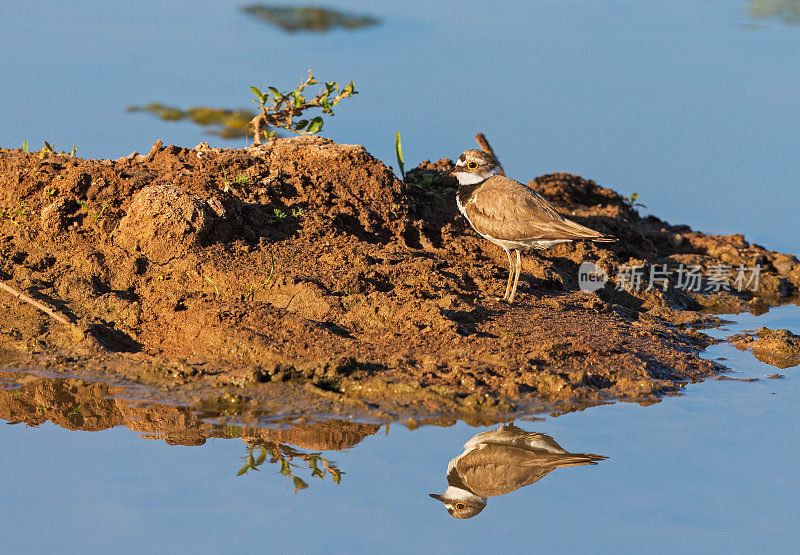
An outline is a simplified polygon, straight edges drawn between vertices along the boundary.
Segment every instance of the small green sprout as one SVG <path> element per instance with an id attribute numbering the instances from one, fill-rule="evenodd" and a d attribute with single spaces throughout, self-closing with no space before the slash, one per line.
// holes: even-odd
<path id="1" fill-rule="evenodd" d="M 396 132 L 395 149 L 401 177 L 405 181 L 404 162 L 402 148 L 401 140 L 401 136 L 398 129 Z"/>
<path id="2" fill-rule="evenodd" d="M 274 214 L 277 219 L 282 221 L 286 219 L 287 218 L 287 214 L 281 210 L 279 209 L 274 209 Z"/>
<path id="3" fill-rule="evenodd" d="M 24 217 L 28 215 L 27 201 L 20 199 L 15 210 L 14 209 L 14 214 L 20 217 Z"/>
<path id="4" fill-rule="evenodd" d="M 15 225 L 19 226 L 21 222 L 28 214 L 28 210 L 27 201 L 19 199 L 16 207 L 11 209 L 0 209 L 0 220 L 8 219 Z"/>
<path id="5" fill-rule="evenodd" d="M 44 145 L 39 154 L 40 160 L 51 154 L 55 154 L 56 152 L 55 147 L 47 141 L 43 141 Z M 72 149 L 68 152 L 63 151 L 58 154 L 69 156 L 70 158 L 74 157 L 78 149 L 76 143 L 74 143 Z M 23 150 L 27 153 L 27 140 L 23 144 Z"/>
<path id="6" fill-rule="evenodd" d="M 291 213 L 293 217 L 297 219 L 301 218 L 305 216 L 305 213 L 303 208 L 293 208 Z"/>
<path id="7" fill-rule="evenodd" d="M 91 207 L 89 203 L 85 201 L 77 200 L 77 203 L 85 210 L 92 220 L 95 225 L 97 224 L 108 208 L 108 204 L 105 202 L 99 212 L 95 212 Z"/>
<path id="8" fill-rule="evenodd" d="M 54 153 L 55 151 L 52 145 L 46 141 L 44 141 L 44 145 L 39 154 L 40 159 L 44 158 L 50 154 Z"/>
<path id="9" fill-rule="evenodd" d="M 26 139 L 22 144 L 22 150 L 24 153 L 28 153 L 29 151 L 28 142 Z"/>
<path id="10" fill-rule="evenodd" d="M 216 282 L 211 278 L 207 276 L 203 276 L 203 278 L 213 286 L 215 291 L 216 296 L 219 296 L 219 289 Z"/>
<path id="11" fill-rule="evenodd" d="M 104 203 L 99 213 L 97 214 L 92 215 L 92 218 L 95 224 L 97 224 L 99 219 L 103 216 L 106 211 L 108 207 L 108 203 Z"/>
<path id="12" fill-rule="evenodd" d="M 230 190 L 230 185 L 241 186 L 247 185 L 251 183 L 252 179 L 250 176 L 242 174 L 237 176 L 232 179 L 228 177 L 227 169 L 223 167 L 223 184 L 225 185 L 224 190 L 226 192 Z"/>
<path id="13" fill-rule="evenodd" d="M 274 253 L 271 253 L 271 270 L 269 275 L 267 279 L 259 286 L 251 285 L 245 298 L 247 300 L 251 300 L 255 297 L 256 292 L 265 287 L 272 281 L 275 276 L 275 260 Z"/>
<path id="14" fill-rule="evenodd" d="M 639 207 L 646 208 L 646 205 L 636 201 L 640 197 L 639 193 L 634 193 L 629 197 L 622 197 L 626 205 L 630 208 L 634 208 Z"/>

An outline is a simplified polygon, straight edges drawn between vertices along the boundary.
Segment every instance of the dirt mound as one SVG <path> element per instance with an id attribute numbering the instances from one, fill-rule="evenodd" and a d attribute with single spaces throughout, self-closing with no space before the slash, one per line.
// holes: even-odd
<path id="1" fill-rule="evenodd" d="M 238 410 L 249 404 L 282 403 L 326 413 L 361 413 L 381 417 L 415 414 L 493 413 L 556 406 L 566 409 L 616 398 L 647 400 L 719 369 L 698 354 L 711 340 L 685 325 L 714 322 L 708 312 L 762 311 L 793 298 L 800 284 L 798 259 L 751 245 L 740 236 L 709 236 L 650 217 L 641 219 L 630 200 L 581 177 L 564 174 L 542 176 L 529 183 L 570 218 L 620 239 L 611 245 L 567 244 L 524 259 L 520 304 L 509 307 L 495 301 L 507 274 L 504 253 L 474 234 L 455 208 L 451 160 L 423 163 L 402 181 L 360 146 L 342 145 L 320 138 L 294 138 L 240 151 L 155 145 L 147 155 L 134 154 L 117 160 L 83 160 L 59 155 L 0 150 L 0 278 L 72 319 L 85 338 L 8 295 L 1 295 L 0 352 L 12 369 L 24 367 L 165 386 L 185 400 L 227 404 L 231 395 Z M 660 284 L 640 275 L 641 288 L 614 286 L 613 277 L 636 265 L 690 268 L 709 273 L 722 264 L 730 269 L 723 288 L 695 290 L 677 287 L 675 274 Z M 583 261 L 594 261 L 613 281 L 593 294 L 578 291 L 578 268 Z M 739 291 L 733 288 L 737 266 L 762 266 L 758 282 Z"/>

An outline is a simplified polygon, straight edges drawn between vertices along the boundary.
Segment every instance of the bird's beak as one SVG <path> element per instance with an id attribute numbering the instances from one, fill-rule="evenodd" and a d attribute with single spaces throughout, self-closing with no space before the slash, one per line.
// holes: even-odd
<path id="1" fill-rule="evenodd" d="M 428 495 L 433 498 L 442 502 L 444 502 L 444 500 L 441 495 L 439 495 L 431 493 L 431 494 Z"/>
<path id="2" fill-rule="evenodd" d="M 448 175 L 454 175 L 458 170 L 459 169 L 458 166 L 455 166 L 453 169 L 448 172 Z"/>

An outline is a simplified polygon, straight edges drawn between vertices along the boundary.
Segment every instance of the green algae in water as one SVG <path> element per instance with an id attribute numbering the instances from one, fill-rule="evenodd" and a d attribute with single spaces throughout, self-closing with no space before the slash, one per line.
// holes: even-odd
<path id="1" fill-rule="evenodd" d="M 159 103 L 151 103 L 143 106 L 131 106 L 127 108 L 127 112 L 142 112 L 152 114 L 164 121 L 174 121 L 189 120 L 198 125 L 211 128 L 207 131 L 224 139 L 235 139 L 245 137 L 248 133 L 248 127 L 250 122 L 255 115 L 254 111 L 243 109 L 228 109 L 214 108 L 202 106 L 189 108 L 185 110 Z"/>
<path id="2" fill-rule="evenodd" d="M 241 11 L 278 27 L 287 32 L 307 31 L 321 33 L 337 28 L 352 30 L 375 25 L 380 21 L 372 16 L 351 14 L 321 7 L 307 6 L 303 7 L 293 6 L 273 6 L 260 4 L 242 7 Z"/>
<path id="3" fill-rule="evenodd" d="M 759 19 L 777 19 L 786 24 L 796 24 L 800 23 L 800 0 L 751 0 L 748 9 L 748 14 L 753 17 Z"/>

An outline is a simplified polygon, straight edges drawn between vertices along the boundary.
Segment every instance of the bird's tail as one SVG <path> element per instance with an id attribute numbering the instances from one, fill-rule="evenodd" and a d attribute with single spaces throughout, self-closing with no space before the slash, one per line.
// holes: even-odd
<path id="1" fill-rule="evenodd" d="M 591 238 L 591 241 L 596 242 L 616 242 L 618 238 L 608 235 L 604 235 L 595 238 Z"/>
<path id="2" fill-rule="evenodd" d="M 584 465 L 595 465 L 600 461 L 605 460 L 609 457 L 595 454 L 577 453 L 570 453 L 569 456 L 564 456 L 559 459 L 558 464 L 559 468 Z"/>

